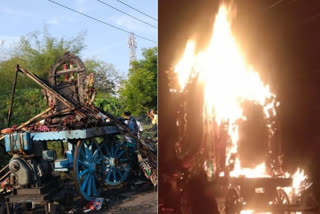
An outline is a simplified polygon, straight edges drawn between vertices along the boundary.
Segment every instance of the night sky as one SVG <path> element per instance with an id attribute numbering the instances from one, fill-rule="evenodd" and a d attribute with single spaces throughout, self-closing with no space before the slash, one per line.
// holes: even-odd
<path id="1" fill-rule="evenodd" d="M 280 101 L 280 129 L 283 152 L 285 156 L 286 166 L 289 170 L 298 167 L 302 167 L 307 170 L 314 183 L 313 187 L 315 194 L 319 197 L 320 145 L 320 96 L 318 92 L 320 88 L 320 61 L 319 57 L 320 45 L 320 2 L 316 0 L 305 1 L 301 0 L 235 0 L 233 5 L 236 10 L 237 15 L 232 24 L 234 36 L 240 45 L 241 49 L 245 52 L 247 61 L 258 71 L 263 81 L 269 84 L 272 91 L 276 93 Z M 176 141 L 175 123 L 174 119 L 178 101 L 168 93 L 168 80 L 165 71 L 172 68 L 182 55 L 186 43 L 189 38 L 196 38 L 199 50 L 206 46 L 211 35 L 214 20 L 218 7 L 218 1 L 212 0 L 159 0 L 159 7 L 159 143 L 159 174 L 173 172 L 178 169 L 179 165 L 174 157 L 172 144 Z M 162 189 L 160 187 L 160 198 Z"/>

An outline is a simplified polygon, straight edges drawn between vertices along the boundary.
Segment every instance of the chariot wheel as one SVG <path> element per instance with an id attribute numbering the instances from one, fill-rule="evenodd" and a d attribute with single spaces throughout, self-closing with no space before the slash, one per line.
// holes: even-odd
<path id="1" fill-rule="evenodd" d="M 228 214 L 240 214 L 241 210 L 241 206 L 239 193 L 238 192 L 235 188 L 231 188 L 228 192 L 225 204 L 225 213 Z"/>
<path id="2" fill-rule="evenodd" d="M 86 139 L 78 142 L 75 149 L 73 162 L 74 178 L 75 186 L 78 193 L 84 200 L 90 201 L 97 197 L 101 193 L 103 185 L 104 173 L 103 168 L 104 170 L 104 165 L 103 156 L 99 144 L 93 139 Z"/>
<path id="3" fill-rule="evenodd" d="M 277 189 L 276 191 L 276 195 L 273 202 L 274 205 L 290 205 L 290 201 L 288 196 L 286 192 L 285 191 L 281 189 Z M 277 213 L 281 213 L 287 214 L 291 213 L 287 211 L 282 212 L 278 211 L 280 212 L 274 212 Z"/>
<path id="4" fill-rule="evenodd" d="M 115 186 L 120 184 L 124 182 L 127 178 L 129 174 L 131 168 L 130 159 L 126 147 L 120 144 L 121 143 L 109 142 L 105 142 L 102 144 L 103 158 L 105 166 L 104 170 L 105 176 L 104 182 L 108 185 Z"/>

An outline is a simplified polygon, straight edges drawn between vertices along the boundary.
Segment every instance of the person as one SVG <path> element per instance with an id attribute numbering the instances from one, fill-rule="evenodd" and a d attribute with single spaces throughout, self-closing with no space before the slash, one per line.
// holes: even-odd
<path id="1" fill-rule="evenodd" d="M 130 111 L 124 111 L 124 116 L 123 114 L 124 122 L 128 127 L 131 132 L 136 136 L 138 137 L 139 129 L 136 119 L 132 116 Z M 124 137 L 125 143 L 128 147 L 131 152 L 133 153 L 137 148 L 137 141 L 131 136 L 125 135 Z M 132 166 L 138 166 L 138 162 L 136 158 L 134 158 L 132 164 Z"/>
<path id="2" fill-rule="evenodd" d="M 138 136 L 139 131 L 139 127 L 136 120 L 132 115 L 131 117 L 131 112 L 129 111 L 125 111 L 124 114 L 125 123 L 127 124 L 129 129 L 134 135 Z"/>
<path id="3" fill-rule="evenodd" d="M 149 109 L 147 113 L 148 116 L 150 117 L 152 124 L 157 126 L 158 124 L 158 116 L 153 109 Z"/>
<path id="4" fill-rule="evenodd" d="M 157 132 L 158 120 L 158 116 L 153 109 L 149 109 L 147 113 L 147 114 L 150 118 L 153 125 L 152 128 L 153 134 L 154 132 L 154 137 L 157 137 Z"/>

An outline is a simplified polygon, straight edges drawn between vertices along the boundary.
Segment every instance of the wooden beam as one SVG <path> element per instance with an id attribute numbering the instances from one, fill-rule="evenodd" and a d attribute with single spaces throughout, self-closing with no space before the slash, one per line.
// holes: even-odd
<path id="1" fill-rule="evenodd" d="M 19 125 L 16 129 L 17 130 L 19 130 L 23 128 L 31 123 L 35 120 L 47 113 L 53 109 L 51 106 L 50 108 L 48 108 L 44 111 L 35 116 L 29 120 Z M 0 137 L 0 141 L 4 139 L 5 135 L 1 135 Z"/>
<path id="2" fill-rule="evenodd" d="M 63 74 L 78 73 L 86 71 L 83 69 L 79 69 L 75 68 L 73 69 L 69 69 L 57 71 L 55 75 L 56 76 L 65 75 Z"/>
<path id="3" fill-rule="evenodd" d="M 25 75 L 31 79 L 44 89 L 49 91 L 51 94 L 68 107 L 72 108 L 76 107 L 71 102 L 58 93 L 50 86 L 45 83 L 38 78 L 38 77 L 24 69 L 20 68 L 19 71 L 20 71 L 25 74 Z"/>

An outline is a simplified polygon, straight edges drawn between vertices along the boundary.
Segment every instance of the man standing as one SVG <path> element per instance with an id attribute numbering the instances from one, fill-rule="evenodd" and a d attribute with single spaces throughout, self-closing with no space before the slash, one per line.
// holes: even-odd
<path id="1" fill-rule="evenodd" d="M 129 129 L 134 135 L 138 136 L 139 131 L 139 127 L 136 120 L 132 115 L 131 117 L 131 112 L 129 111 L 125 111 L 124 114 L 125 123 L 127 124 Z"/>

